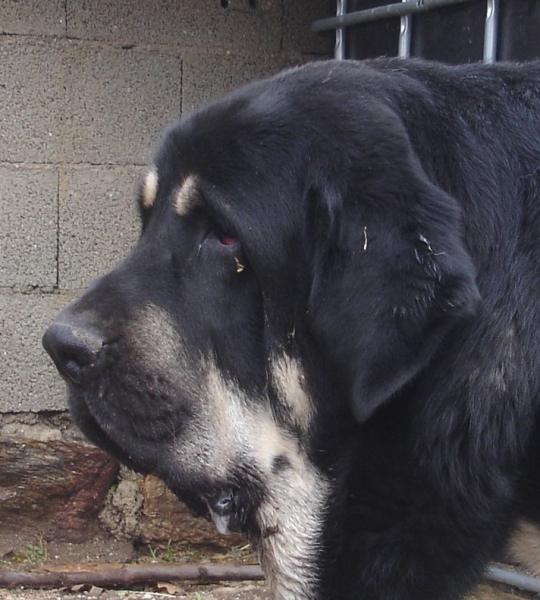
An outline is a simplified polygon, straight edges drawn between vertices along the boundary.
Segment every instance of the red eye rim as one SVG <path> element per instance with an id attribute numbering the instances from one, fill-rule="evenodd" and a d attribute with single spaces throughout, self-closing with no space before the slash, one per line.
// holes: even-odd
<path id="1" fill-rule="evenodd" d="M 219 241 L 222 245 L 229 246 L 233 245 L 237 243 L 237 239 L 233 237 L 225 235 L 220 235 L 218 239 L 219 239 Z"/>

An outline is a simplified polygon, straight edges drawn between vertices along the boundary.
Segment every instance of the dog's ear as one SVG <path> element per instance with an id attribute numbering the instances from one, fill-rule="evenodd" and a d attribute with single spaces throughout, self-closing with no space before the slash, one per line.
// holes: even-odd
<path id="1" fill-rule="evenodd" d="M 368 177 L 361 172 L 338 181 L 318 175 L 319 181 L 311 190 L 308 209 L 308 232 L 312 239 L 313 268 L 309 312 L 313 332 L 321 348 L 350 393 L 349 401 L 356 419 L 362 423 L 383 403 L 426 367 L 447 333 L 459 320 L 473 314 L 479 299 L 473 263 L 464 244 L 460 210 L 455 199 L 430 182 L 408 145 L 400 156 L 380 167 L 378 175 L 371 170 Z"/>

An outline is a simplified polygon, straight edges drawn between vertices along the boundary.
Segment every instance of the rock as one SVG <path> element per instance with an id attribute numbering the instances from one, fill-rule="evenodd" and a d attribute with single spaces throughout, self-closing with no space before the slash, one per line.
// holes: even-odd
<path id="1" fill-rule="evenodd" d="M 142 481 L 142 491 L 144 498 L 140 523 L 140 537 L 142 542 L 151 545 L 165 545 L 172 544 L 176 547 L 185 548 L 197 548 L 202 547 L 219 552 L 225 552 L 234 546 L 245 545 L 247 541 L 240 535 L 220 535 L 213 524 L 202 518 L 194 518 L 189 511 L 168 489 L 163 482 L 152 476 L 147 476 Z"/>
<path id="2" fill-rule="evenodd" d="M 117 476 L 118 464 L 102 451 L 81 441 L 56 439 L 56 435 L 49 433 L 40 440 L 30 439 L 27 435 L 8 437 L 4 431 L 0 443 L 0 537 L 3 531 L 11 532 L 15 529 L 34 529 L 46 538 L 78 542 L 89 539 L 96 531 L 97 517 L 108 489 Z"/>
<path id="3" fill-rule="evenodd" d="M 86 442 L 71 424 L 67 416 L 48 418 L 31 415 L 4 416 L 0 417 L 0 555 L 17 552 L 20 548 L 41 539 L 57 545 L 65 542 L 88 543 L 110 534 L 110 539 L 124 544 L 147 545 L 155 549 L 164 548 L 169 559 L 178 551 L 213 553 L 228 553 L 232 548 L 246 545 L 246 539 L 237 535 L 220 535 L 211 522 L 193 517 L 182 503 L 155 477 L 138 475 L 123 467 L 119 470 L 118 464 L 105 453 Z"/>
<path id="4" fill-rule="evenodd" d="M 2 437 L 9 437 L 21 439 L 32 439 L 38 441 L 46 442 L 54 440 L 62 441 L 62 432 L 58 429 L 38 424 L 14 423 L 13 422 L 3 425 L 2 430 Z"/>
<path id="5" fill-rule="evenodd" d="M 99 518 L 101 525 L 116 538 L 134 541 L 140 538 L 140 516 L 144 498 L 141 491 L 142 477 L 122 467 L 118 485 L 110 490 Z"/>

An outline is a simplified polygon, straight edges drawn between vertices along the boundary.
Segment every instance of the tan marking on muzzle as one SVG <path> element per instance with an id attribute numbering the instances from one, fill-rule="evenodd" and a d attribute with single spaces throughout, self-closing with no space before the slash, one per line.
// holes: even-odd
<path id="1" fill-rule="evenodd" d="M 156 305 L 149 303 L 134 314 L 130 325 L 125 334 L 125 343 L 130 349 L 130 362 L 135 377 L 144 380 L 145 376 L 162 379 L 171 391 L 177 390 L 189 397 L 197 397 L 200 384 L 199 375 L 196 370 L 196 360 L 188 350 L 180 332 L 176 329 L 173 318 L 165 309 Z"/>
<path id="2" fill-rule="evenodd" d="M 158 185 L 158 174 L 156 169 L 152 168 L 146 175 L 143 181 L 141 192 L 142 203 L 143 207 L 148 209 L 152 207 L 155 201 L 157 195 Z"/>
<path id="3" fill-rule="evenodd" d="M 221 466 L 218 472 L 227 468 L 223 461 L 225 456 L 229 461 L 235 455 L 249 461 L 259 472 L 266 490 L 266 496 L 256 515 L 262 537 L 259 548 L 262 565 L 276 599 L 283 600 L 309 600 L 318 586 L 317 555 L 320 547 L 327 503 L 330 493 L 330 484 L 326 477 L 312 464 L 302 447 L 301 441 L 280 426 L 274 417 L 269 399 L 250 399 L 233 383 L 224 379 L 215 365 L 209 370 L 207 395 L 214 401 L 215 436 L 212 461 Z M 306 428 L 312 412 L 300 364 L 286 356 L 275 362 L 275 375 L 280 381 L 281 400 L 291 409 L 293 418 Z M 275 472 L 273 468 L 277 457 L 287 458 L 288 466 Z"/>
<path id="4" fill-rule="evenodd" d="M 212 360 L 198 358 L 187 352 L 186 346 L 170 315 L 161 308 L 151 305 L 144 308 L 132 325 L 132 342 L 136 350 L 135 356 L 145 372 L 162 376 L 173 390 L 190 399 L 192 414 L 185 422 L 174 443 L 172 472 L 179 471 L 187 478 L 206 478 L 219 483 L 227 481 L 238 465 L 247 464 L 252 466 L 265 490 L 265 497 L 256 514 L 260 535 L 259 549 L 263 568 L 269 580 L 275 598 L 279 600 L 308 600 L 313 598 L 318 585 L 317 562 L 331 484 L 310 460 L 304 449 L 303 439 L 299 439 L 275 419 L 271 399 L 267 397 L 252 398 L 221 372 Z M 306 426 L 309 420 L 311 402 L 307 396 L 308 386 L 303 385 L 300 364 L 284 358 L 275 362 L 275 376 L 280 382 L 278 393 L 284 406 L 289 407 L 294 419 Z M 276 461 L 283 466 L 275 469 Z"/>
<path id="5" fill-rule="evenodd" d="M 181 217 L 187 214 L 193 206 L 196 198 L 197 180 L 194 175 L 188 175 L 176 193 L 174 203 L 175 210 Z"/>

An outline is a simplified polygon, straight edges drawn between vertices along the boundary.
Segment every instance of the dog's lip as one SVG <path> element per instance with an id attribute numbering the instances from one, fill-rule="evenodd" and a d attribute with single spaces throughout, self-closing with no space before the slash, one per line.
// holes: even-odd
<path id="1" fill-rule="evenodd" d="M 231 514 L 225 515 L 221 515 L 209 508 L 209 512 L 213 522 L 217 530 L 221 534 L 227 534 L 231 533 L 231 529 L 230 525 L 231 519 Z"/>
<path id="2" fill-rule="evenodd" d="M 79 399 L 77 395 L 72 392 L 70 395 L 70 402 L 72 415 L 76 424 L 85 436 L 96 446 L 106 452 L 114 458 L 131 469 L 142 474 L 149 474 L 154 470 L 149 461 L 136 459 L 112 437 L 93 414 L 84 400 Z"/>
<path id="3" fill-rule="evenodd" d="M 232 489 L 228 489 L 219 491 L 211 497 L 205 498 L 210 515 L 219 533 L 224 534 L 230 533 L 235 528 L 236 522 L 234 514 L 236 508 L 235 503 L 235 496 Z"/>
<path id="4" fill-rule="evenodd" d="M 175 473 L 175 468 L 164 459 L 163 453 L 171 452 L 171 447 L 166 444 L 151 445 L 139 448 L 133 453 L 112 435 L 107 428 L 103 426 L 85 401 L 79 394 L 75 393 L 70 399 L 74 421 L 90 441 L 129 468 L 144 475 L 152 474 L 164 481 L 169 488 L 182 502 L 186 502 L 186 489 L 190 496 L 197 497 L 197 510 L 193 513 L 193 507 L 186 503 L 195 516 L 209 515 L 219 533 L 246 533 L 246 516 L 257 510 L 257 503 L 252 503 L 244 498 L 242 492 L 243 485 L 238 477 L 233 477 L 236 483 L 216 482 L 203 477 L 183 488 L 186 483 L 181 472 Z M 244 481 L 245 485 L 249 487 L 249 481 Z"/>

